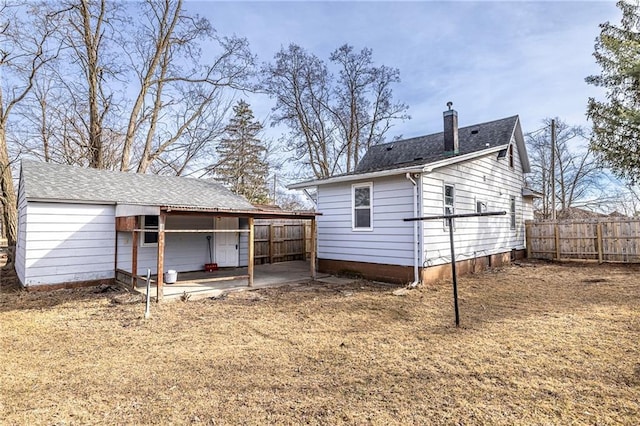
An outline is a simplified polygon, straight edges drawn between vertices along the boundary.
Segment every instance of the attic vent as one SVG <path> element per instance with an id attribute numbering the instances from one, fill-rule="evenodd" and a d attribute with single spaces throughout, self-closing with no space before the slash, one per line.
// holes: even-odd
<path id="1" fill-rule="evenodd" d="M 477 129 L 475 129 L 471 131 L 471 134 L 476 135 L 474 134 L 478 134 L 479 130 Z"/>
<path id="2" fill-rule="evenodd" d="M 388 151 L 391 151 L 393 149 L 393 145 L 390 145 L 386 147 L 387 152 Z"/>
<path id="3" fill-rule="evenodd" d="M 423 157 L 415 157 L 414 160 L 415 161 L 423 160 Z"/>

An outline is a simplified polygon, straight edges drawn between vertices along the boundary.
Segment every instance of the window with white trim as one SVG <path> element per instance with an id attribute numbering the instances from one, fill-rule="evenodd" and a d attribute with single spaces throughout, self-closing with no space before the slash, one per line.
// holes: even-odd
<path id="1" fill-rule="evenodd" d="M 487 211 L 487 203 L 483 201 L 479 200 L 476 199 L 476 213 L 483 213 Z"/>
<path id="2" fill-rule="evenodd" d="M 455 189 L 453 185 L 445 184 L 444 187 L 444 206 L 443 215 L 451 215 L 455 214 Z M 448 221 L 446 218 L 444 221 L 445 228 L 448 228 Z"/>
<path id="3" fill-rule="evenodd" d="M 156 231 L 154 232 L 142 232 L 140 245 L 143 247 L 157 246 L 158 240 L 158 232 L 159 216 L 148 215 L 146 216 L 142 216 L 142 229 L 146 229 Z"/>
<path id="4" fill-rule="evenodd" d="M 511 195 L 510 200 L 510 229 L 516 229 L 516 197 Z"/>
<path id="5" fill-rule="evenodd" d="M 352 186 L 352 224 L 353 230 L 373 230 L 372 193 L 372 182 L 361 184 L 356 184 Z"/>

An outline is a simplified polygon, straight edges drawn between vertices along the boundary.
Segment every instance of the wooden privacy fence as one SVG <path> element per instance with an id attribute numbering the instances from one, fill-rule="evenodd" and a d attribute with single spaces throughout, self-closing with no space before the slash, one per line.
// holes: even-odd
<path id="1" fill-rule="evenodd" d="M 310 221 L 304 221 L 256 221 L 254 226 L 255 260 L 255 264 L 273 263 L 294 260 L 305 260 L 309 258 L 311 251 L 311 226 Z"/>
<path id="2" fill-rule="evenodd" d="M 640 218 L 599 218 L 597 219 L 526 221 L 526 234 L 527 254 L 528 258 L 559 260 L 596 260 L 600 262 L 617 262 L 640 263 Z"/>

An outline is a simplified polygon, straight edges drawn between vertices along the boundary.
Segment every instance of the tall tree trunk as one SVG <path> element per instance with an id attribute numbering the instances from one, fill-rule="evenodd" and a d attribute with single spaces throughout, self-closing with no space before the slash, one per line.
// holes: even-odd
<path id="1" fill-rule="evenodd" d="M 12 173 L 7 149 L 5 127 L 5 123 L 0 123 L 0 201 L 2 202 L 3 220 L 5 231 L 9 246 L 15 245 L 17 240 L 17 222 L 18 218 L 17 209 L 17 200 L 14 187 Z"/>

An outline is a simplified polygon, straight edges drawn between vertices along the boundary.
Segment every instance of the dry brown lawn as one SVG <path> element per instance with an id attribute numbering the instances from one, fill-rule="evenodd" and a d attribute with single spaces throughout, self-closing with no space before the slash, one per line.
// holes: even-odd
<path id="1" fill-rule="evenodd" d="M 231 294 L 226 299 L 167 303 L 152 306 L 152 319 L 143 320 L 144 304 L 125 305 L 110 303 L 115 293 L 95 293 L 96 289 L 68 290 L 45 293 L 16 292 L 5 288 L 0 295 L 0 423 L 5 424 L 343 424 L 638 424 L 640 420 L 640 266 L 526 263 L 459 279 L 462 328 L 454 328 L 450 282 L 414 289 L 404 296 L 393 296 L 393 288 L 360 281 L 344 286 L 313 284 Z"/>

